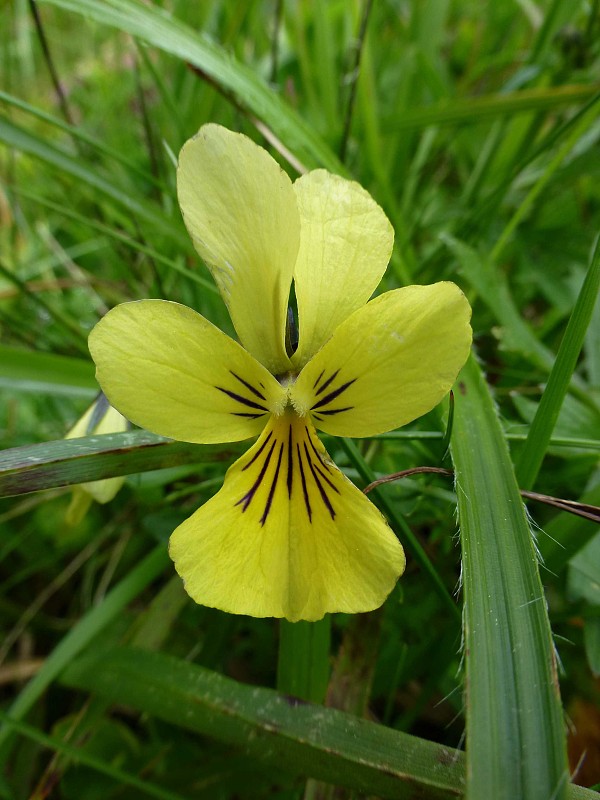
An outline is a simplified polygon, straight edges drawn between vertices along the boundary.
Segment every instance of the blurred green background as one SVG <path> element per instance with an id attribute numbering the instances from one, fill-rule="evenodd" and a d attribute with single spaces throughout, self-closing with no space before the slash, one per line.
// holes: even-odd
<path id="1" fill-rule="evenodd" d="M 356 178 L 383 206 L 397 232 L 391 264 L 379 290 L 449 279 L 462 287 L 474 307 L 475 349 L 496 405 L 514 463 L 525 471 L 522 449 L 591 260 L 600 221 L 600 5 L 597 0 L 373 0 L 373 2 L 94 2 L 94 0 L 6 1 L 0 10 L 0 445 L 3 449 L 61 439 L 96 395 L 86 336 L 96 322 L 113 305 L 128 299 L 163 297 L 190 305 L 233 335 L 233 326 L 182 222 L 175 195 L 175 158 L 183 142 L 205 122 L 215 121 L 251 136 L 269 149 L 293 178 L 300 170 L 322 167 Z M 77 526 L 65 519 L 72 492 L 66 487 L 0 500 L 0 689 L 5 710 L 41 671 L 77 624 L 124 582 L 130 593 L 73 651 L 73 658 L 89 641 L 97 654 L 117 642 L 157 651 L 247 684 L 286 688 L 277 677 L 279 623 L 232 616 L 197 606 L 187 598 L 165 557 L 139 577 L 147 553 L 162 552 L 171 530 L 217 490 L 228 463 L 189 455 L 185 464 L 129 476 L 119 494 L 107 505 L 93 504 Z M 459 552 L 452 481 L 428 475 L 403 480 L 380 491 L 388 509 L 407 522 L 449 595 L 456 593 L 455 615 L 411 556 L 404 576 L 380 613 L 352 618 L 335 614 L 312 690 L 316 700 L 330 681 L 327 702 L 411 735 L 455 749 L 463 746 L 465 731 Z M 53 680 L 72 659 L 66 650 L 55 673 L 24 703 L 30 728 L 4 745 L 6 775 L 0 780 L 0 798 L 150 797 L 151 788 L 124 784 L 116 768 L 154 787 L 155 797 L 333 797 L 219 736 L 198 736 L 182 720 L 74 688 L 77 679 Z M 600 783 L 600 537 L 594 523 L 540 503 L 530 503 L 532 534 L 547 565 L 541 568 L 559 665 L 574 780 L 588 787 Z M 546 495 L 600 505 L 600 305 L 597 303 L 533 488 Z M 443 425 L 435 411 L 400 432 L 356 443 L 373 477 L 421 465 L 441 466 Z M 368 482 L 360 462 L 346 444 L 328 440 L 330 455 L 360 487 Z M 57 741 L 85 752 L 110 768 L 79 764 Z M 34 732 L 44 732 L 55 741 L 49 750 Z"/>

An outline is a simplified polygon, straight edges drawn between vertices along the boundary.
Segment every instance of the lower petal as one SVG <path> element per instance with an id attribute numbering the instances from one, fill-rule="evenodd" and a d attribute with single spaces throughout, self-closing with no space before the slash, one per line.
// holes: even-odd
<path id="1" fill-rule="evenodd" d="M 191 597 L 199 603 L 229 612 L 259 617 L 284 617 L 292 621 L 320 619 L 327 612 L 365 612 L 381 606 L 406 565 L 402 547 L 376 507 L 334 466 L 308 419 L 287 411 L 282 417 L 272 417 L 256 444 L 228 470 L 223 488 L 172 534 L 169 551 Z"/>

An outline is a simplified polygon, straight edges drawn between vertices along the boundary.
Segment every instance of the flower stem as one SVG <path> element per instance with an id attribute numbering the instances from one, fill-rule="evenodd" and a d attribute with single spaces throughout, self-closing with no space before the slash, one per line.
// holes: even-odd
<path id="1" fill-rule="evenodd" d="M 293 623 L 281 619 L 280 628 L 277 687 L 280 692 L 307 702 L 323 703 L 329 679 L 330 665 L 329 660 L 331 617 L 327 614 L 323 619 L 316 622 L 301 621 Z"/>

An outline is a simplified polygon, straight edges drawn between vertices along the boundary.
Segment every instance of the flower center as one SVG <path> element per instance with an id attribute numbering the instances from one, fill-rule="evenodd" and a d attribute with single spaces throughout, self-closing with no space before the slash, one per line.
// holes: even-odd
<path id="1" fill-rule="evenodd" d="M 340 490 L 336 485 L 339 481 L 338 471 L 330 460 L 311 423 L 307 418 L 299 417 L 292 409 L 287 409 L 281 417 L 272 417 L 259 439 L 247 454 L 248 459 L 241 470 L 246 488 L 235 504 L 244 513 L 248 512 L 263 527 L 271 517 L 280 515 L 282 503 L 288 508 L 292 504 L 301 506 L 311 524 L 316 514 L 325 513 L 333 520 L 336 516 L 335 496 L 340 494 Z"/>

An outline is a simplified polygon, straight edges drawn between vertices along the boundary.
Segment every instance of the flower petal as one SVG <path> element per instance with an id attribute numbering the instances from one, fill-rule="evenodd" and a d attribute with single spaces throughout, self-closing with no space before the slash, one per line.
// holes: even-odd
<path id="1" fill-rule="evenodd" d="M 184 219 L 197 251 L 209 267 L 227 305 L 236 330 L 244 347 L 274 374 L 285 372 L 290 367 L 285 348 L 285 326 L 291 281 L 299 244 L 300 224 L 296 200 L 290 179 L 266 151 L 241 134 L 233 133 L 218 125 L 210 124 L 202 127 L 197 135 L 186 143 L 180 152 L 177 176 L 178 197 Z"/>
<path id="2" fill-rule="evenodd" d="M 290 398 L 299 415 L 310 413 L 317 428 L 334 435 L 362 437 L 382 433 L 403 425 L 424 414 L 436 405 L 450 389 L 468 355 L 472 336 L 469 322 L 471 311 L 468 301 L 457 286 L 448 281 L 428 286 L 409 286 L 383 294 L 358 310 L 337 328 L 331 339 L 304 368 L 290 391 Z"/>
<path id="3" fill-rule="evenodd" d="M 286 392 L 269 372 L 238 344 L 200 315 L 185 306 L 161 300 L 145 300 L 120 305 L 113 309 L 96 325 L 89 337 L 89 348 L 97 367 L 97 380 L 111 403 L 133 422 L 155 433 L 184 441 L 202 443 L 220 443 L 241 440 L 258 434 L 267 421 L 269 412 L 281 413 L 286 401 Z"/>
<path id="4" fill-rule="evenodd" d="M 125 432 L 128 427 L 128 422 L 117 410 L 110 405 L 104 395 L 100 394 L 64 437 L 70 439 L 94 435 L 101 435 Z M 74 525 L 83 518 L 92 499 L 101 504 L 109 503 L 116 495 L 126 480 L 124 476 L 89 482 L 75 486 L 73 490 L 73 497 L 67 515 L 67 524 Z M 88 503 L 87 497 L 91 498 Z"/>
<path id="5" fill-rule="evenodd" d="M 320 619 L 326 612 L 364 612 L 382 605 L 406 565 L 402 547 L 376 507 L 334 466 L 308 419 L 302 419 L 290 411 L 279 417 L 273 417 L 254 446 L 228 470 L 223 488 L 172 534 L 169 550 L 187 591 L 196 602 L 233 613 L 262 617 L 284 617 L 292 621 Z"/>
<path id="6" fill-rule="evenodd" d="M 66 439 L 79 438 L 99 434 L 105 434 L 125 432 L 128 426 L 127 420 L 114 408 L 109 403 L 101 391 L 95 399 L 64 437 Z"/>
<path id="7" fill-rule="evenodd" d="M 394 238 L 392 226 L 383 211 L 366 191 L 358 184 L 322 170 L 315 170 L 299 178 L 294 184 L 301 221 L 301 240 L 294 276 L 299 315 L 299 346 L 292 362 L 299 368 L 325 343 L 338 325 L 354 311 L 366 303 L 379 283 L 390 258 Z"/>

